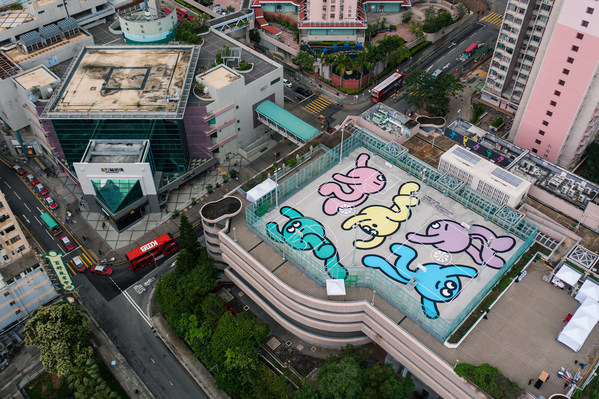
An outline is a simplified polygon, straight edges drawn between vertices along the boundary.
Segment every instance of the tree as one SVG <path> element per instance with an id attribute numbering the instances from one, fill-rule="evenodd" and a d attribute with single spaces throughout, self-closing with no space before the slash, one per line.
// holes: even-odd
<path id="1" fill-rule="evenodd" d="M 189 251 L 192 255 L 196 256 L 200 256 L 201 252 L 201 246 L 198 240 L 198 237 L 194 231 L 192 226 L 187 217 L 185 213 L 182 213 L 180 219 L 180 228 L 179 247 L 183 250 Z"/>
<path id="2" fill-rule="evenodd" d="M 415 70 L 407 78 L 404 85 L 407 96 L 407 101 L 412 104 L 421 109 L 425 109 L 431 116 L 443 116 L 447 114 L 449 107 L 450 96 L 463 89 L 463 85 L 459 81 L 459 79 L 448 74 L 442 74 L 437 79 L 433 78 L 431 74 L 421 70 Z"/>
<path id="3" fill-rule="evenodd" d="M 361 370 L 359 365 L 353 357 L 337 358 L 333 357 L 318 371 L 317 376 L 322 398 L 341 399 L 349 399 L 358 398 L 362 392 L 361 379 Z"/>
<path id="4" fill-rule="evenodd" d="M 363 390 L 362 395 L 363 399 L 374 398 L 386 399 L 403 398 L 407 398 L 411 397 L 414 390 L 414 385 L 410 376 L 404 378 L 397 374 L 389 363 L 382 365 L 378 363 L 371 368 L 367 368 L 363 370 L 362 379 Z"/>
<path id="5" fill-rule="evenodd" d="M 257 28 L 253 28 L 255 29 L 250 30 L 249 35 L 250 40 L 258 44 L 260 43 L 261 39 L 259 32 Z"/>
<path id="6" fill-rule="evenodd" d="M 235 9 L 233 6 L 229 5 L 230 6 L 227 6 L 226 10 L 228 13 L 232 13 L 236 10 Z"/>
<path id="7" fill-rule="evenodd" d="M 303 383 L 299 390 L 297 390 L 295 394 L 294 399 L 319 399 L 320 397 L 319 391 L 315 387 L 312 381 L 307 377 L 303 382 Z"/>
<path id="8" fill-rule="evenodd" d="M 35 346 L 40 349 L 40 359 L 46 370 L 51 373 L 56 373 L 60 378 L 69 374 L 74 364 L 84 362 L 91 357 L 93 352 L 89 340 L 89 321 L 84 311 L 75 304 L 64 302 L 39 308 L 33 315 L 26 325 L 26 344 Z"/>
<path id="9" fill-rule="evenodd" d="M 300 70 L 305 71 L 309 73 L 313 73 L 314 71 L 313 65 L 314 63 L 314 59 L 312 55 L 307 52 L 304 51 L 300 51 L 297 56 L 292 59 L 292 62 L 300 67 Z"/>
<path id="10" fill-rule="evenodd" d="M 345 54 L 339 54 L 335 59 L 333 62 L 332 67 L 333 65 L 334 70 L 338 72 L 340 77 L 340 87 L 342 87 L 343 78 L 346 71 L 347 70 L 352 67 L 352 60 Z"/>
<path id="11" fill-rule="evenodd" d="M 101 375 L 98 363 L 91 358 L 89 358 L 83 362 L 77 363 L 73 368 L 67 378 L 67 382 L 70 388 L 74 390 L 74 397 L 78 399 L 85 399 L 92 398 L 96 399 L 105 398 L 110 399 L 119 397 L 117 393 L 111 390 L 106 382 Z"/>
<path id="12" fill-rule="evenodd" d="M 599 183 L 599 142 L 594 142 L 589 145 L 588 150 L 588 157 L 582 172 L 582 176 L 592 181 L 592 182 Z"/>
<path id="13" fill-rule="evenodd" d="M 366 51 L 362 51 L 354 58 L 352 67 L 360 72 L 360 85 L 362 80 L 363 75 L 363 71 L 365 70 L 370 73 L 371 65 L 372 65 L 369 59 L 369 55 Z"/>
<path id="14" fill-rule="evenodd" d="M 197 18 L 191 21 L 178 21 L 175 27 L 174 32 L 175 36 L 175 40 L 182 43 L 193 44 L 200 44 L 204 41 L 197 34 L 201 33 L 207 29 L 199 18 Z"/>

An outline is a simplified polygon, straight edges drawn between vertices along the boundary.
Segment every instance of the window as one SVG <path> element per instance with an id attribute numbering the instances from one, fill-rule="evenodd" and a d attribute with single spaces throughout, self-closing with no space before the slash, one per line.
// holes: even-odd
<path id="1" fill-rule="evenodd" d="M 565 81 L 560 79 L 559 81 L 558 79 L 558 83 L 560 86 L 564 86 L 565 85 Z"/>
<path id="2" fill-rule="evenodd" d="M 548 110 L 547 112 L 546 110 L 546 115 L 548 116 L 552 116 L 553 112 L 552 112 Z"/>
<path id="3" fill-rule="evenodd" d="M 556 90 L 554 91 L 554 95 L 559 96 L 561 95 L 561 92 Z"/>
<path id="4" fill-rule="evenodd" d="M 588 27 L 589 23 L 588 21 L 584 20 L 581 22 L 581 26 L 586 27 Z"/>
<path id="5" fill-rule="evenodd" d="M 335 18 L 335 14 L 333 13 L 331 13 L 330 16 L 331 19 L 334 19 Z"/>
<path id="6" fill-rule="evenodd" d="M 280 81 L 280 78 L 278 78 L 274 79 L 274 80 L 270 82 L 270 85 L 273 85 Z M 237 107 L 238 109 L 238 106 Z"/>
<path id="7" fill-rule="evenodd" d="M 592 15 L 594 11 L 594 9 L 590 7 L 587 7 L 586 12 L 587 14 L 591 14 Z"/>
<path id="8" fill-rule="evenodd" d="M 552 106 L 556 106 L 558 104 L 554 101 L 550 101 L 550 105 Z"/>
<path id="9" fill-rule="evenodd" d="M 326 6 L 324 6 L 321 8 L 323 9 L 321 10 L 326 12 L 327 9 Z"/>
<path id="10" fill-rule="evenodd" d="M 536 154 L 537 152 L 538 154 L 538 151 L 535 147 L 534 149 L 533 147 L 532 152 Z"/>
<path id="11" fill-rule="evenodd" d="M 13 244 L 19 241 L 20 239 L 21 241 L 21 237 L 18 235 L 16 235 L 16 236 L 10 239 L 11 244 Z"/>
<path id="12" fill-rule="evenodd" d="M 579 48 L 578 46 L 573 45 L 571 48 L 572 51 L 577 52 L 578 52 Z"/>
<path id="13" fill-rule="evenodd" d="M 568 75 L 569 75 L 570 70 L 565 68 L 562 70 L 562 72 L 563 74 Z"/>
<path id="14" fill-rule="evenodd" d="M 549 122 L 544 120 L 542 123 L 544 126 L 548 126 L 549 124 Z"/>
<path id="15" fill-rule="evenodd" d="M 15 305 L 16 302 L 14 300 L 9 303 L 11 307 L 12 306 Z"/>
<path id="16" fill-rule="evenodd" d="M 535 142 L 535 144 L 541 144 L 541 140 L 536 139 Z"/>
<path id="17" fill-rule="evenodd" d="M 541 130 L 538 131 L 539 135 L 544 136 L 545 135 L 545 131 Z"/>
<path id="18" fill-rule="evenodd" d="M 322 15 L 322 19 L 325 20 L 326 20 L 326 14 L 323 13 Z"/>

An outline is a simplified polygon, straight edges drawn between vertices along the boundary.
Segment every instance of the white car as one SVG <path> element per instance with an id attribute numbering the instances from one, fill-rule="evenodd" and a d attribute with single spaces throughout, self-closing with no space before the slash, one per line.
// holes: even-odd
<path id="1" fill-rule="evenodd" d="M 286 87 L 290 88 L 292 87 L 292 83 L 286 79 L 283 79 L 283 83 Z"/>

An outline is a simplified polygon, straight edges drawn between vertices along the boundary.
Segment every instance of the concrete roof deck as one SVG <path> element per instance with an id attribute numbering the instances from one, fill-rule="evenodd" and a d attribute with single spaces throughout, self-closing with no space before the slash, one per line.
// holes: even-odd
<path id="1" fill-rule="evenodd" d="M 86 48 L 72 62 L 71 69 L 64 78 L 64 83 L 58 95 L 53 97 L 47 108 L 51 114 L 68 113 L 78 114 L 88 112 L 105 113 L 108 118 L 111 113 L 130 113 L 135 116 L 143 113 L 174 112 L 178 109 L 181 96 L 187 85 L 186 81 L 192 62 L 193 46 L 95 46 Z M 165 101 L 166 96 L 171 96 L 172 101 Z"/>
<path id="2" fill-rule="evenodd" d="M 33 20 L 34 18 L 29 12 L 28 10 L 23 9 L 21 10 L 15 10 L 6 12 L 0 15 L 0 31 L 8 30 L 15 27 L 25 23 Z"/>
<path id="3" fill-rule="evenodd" d="M 204 65 L 210 67 L 216 60 L 216 54 L 222 51 L 225 46 L 230 48 L 234 47 L 238 47 L 242 49 L 241 61 L 253 64 L 253 69 L 250 71 L 243 71 L 245 85 L 247 85 L 276 69 L 278 67 L 273 62 L 265 60 L 261 57 L 257 56 L 254 51 L 223 34 L 211 31 L 207 34 L 201 36 L 204 40 L 199 56 L 198 65 Z"/>
<path id="4" fill-rule="evenodd" d="M 482 320 L 456 349 L 450 349 L 378 294 L 374 298 L 375 306 L 382 311 L 392 320 L 450 365 L 460 362 L 475 364 L 489 363 L 523 388 L 535 395 L 548 397 L 557 392 L 565 393 L 563 386 L 564 380 L 558 378 L 556 373 L 562 366 L 574 373 L 579 370 L 574 361 L 589 362 L 596 356 L 597 350 L 593 345 L 599 338 L 599 328 L 593 331 L 580 351 L 576 353 L 555 339 L 565 324 L 560 320 L 569 313 L 574 313 L 580 304 L 563 291 L 543 281 L 543 275 L 550 271 L 541 261 L 532 263 L 527 270 L 528 274 L 520 283 L 512 285 L 492 309 L 487 320 Z M 289 261 L 284 259 L 268 244 L 247 227 L 245 214 L 244 210 L 231 220 L 231 227 L 235 227 L 237 243 L 290 287 L 309 295 L 322 299 L 327 299 L 326 288 L 320 285 Z M 332 297 L 332 301 L 372 301 L 374 292 L 369 288 L 347 286 L 345 297 Z M 536 379 L 543 370 L 547 371 L 552 377 L 538 390 L 528 384 L 529 379 Z M 249 203 L 241 193 L 235 193 L 245 208 Z"/>
<path id="5" fill-rule="evenodd" d="M 25 90 L 28 90 L 35 86 L 39 86 L 42 87 L 58 81 L 60 79 L 44 67 L 39 65 L 39 67 L 29 70 L 13 78 L 16 82 L 20 84 Z"/>
<path id="6" fill-rule="evenodd" d="M 207 85 L 216 89 L 217 90 L 226 86 L 233 81 L 241 78 L 239 75 L 231 71 L 223 65 L 219 65 L 212 70 L 206 73 L 201 75 L 200 77 Z"/>

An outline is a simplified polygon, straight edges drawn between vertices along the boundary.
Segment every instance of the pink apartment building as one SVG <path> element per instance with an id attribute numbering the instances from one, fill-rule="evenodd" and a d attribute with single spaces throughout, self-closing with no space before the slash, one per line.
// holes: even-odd
<path id="1" fill-rule="evenodd" d="M 509 138 L 514 143 L 549 161 L 569 169 L 578 163 L 587 145 L 593 141 L 599 128 L 599 79 L 597 75 L 599 66 L 599 2 L 592 0 L 567 0 L 555 2 L 542 39 L 518 108 Z"/>

